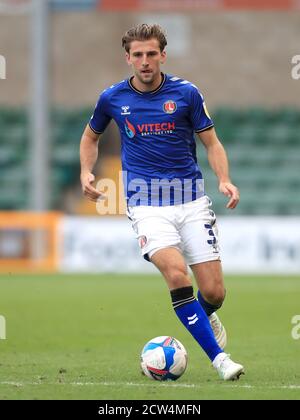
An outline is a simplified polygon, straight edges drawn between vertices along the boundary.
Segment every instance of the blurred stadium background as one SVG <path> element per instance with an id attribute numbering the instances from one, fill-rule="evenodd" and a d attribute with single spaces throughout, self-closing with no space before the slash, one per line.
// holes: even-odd
<path id="1" fill-rule="evenodd" d="M 7 270 L 14 258 L 14 268 L 46 270 L 66 267 L 85 270 L 105 267 L 114 271 L 114 265 L 106 261 L 116 252 L 132 262 L 138 255 L 133 236 L 128 233 L 122 239 L 116 221 L 110 221 L 112 242 L 109 236 L 89 238 L 79 226 L 84 222 L 85 229 L 98 223 L 108 227 L 106 219 L 83 219 L 84 216 L 97 216 L 96 207 L 83 198 L 80 191 L 78 148 L 81 135 L 100 92 L 106 87 L 128 76 L 129 70 L 124 60 L 120 39 L 125 30 L 136 22 L 159 22 L 166 28 L 169 42 L 166 71 L 192 81 L 203 91 L 218 132 L 228 151 L 233 181 L 240 187 L 242 197 L 239 207 L 229 215 L 224 206 L 225 200 L 218 192 L 214 175 L 208 167 L 203 148 L 199 146 L 198 157 L 206 179 L 207 192 L 211 197 L 221 225 L 239 215 L 240 230 L 223 229 L 224 252 L 229 247 L 228 258 L 239 249 L 244 271 L 279 270 L 300 271 L 300 243 L 299 220 L 294 218 L 300 215 L 300 128 L 299 81 L 291 77 L 292 57 L 299 52 L 300 20 L 297 2 L 289 1 L 175 1 L 130 1 L 54 0 L 50 1 L 0 0 L 0 53 L 6 60 L 6 79 L 0 80 L 0 207 L 2 211 L 0 238 L 0 269 Z M 97 178 L 109 178 L 119 181 L 119 137 L 115 125 L 111 124 L 100 144 L 101 158 L 96 169 Z M 94 249 L 98 239 L 106 249 L 98 252 L 106 258 L 98 263 L 83 260 L 84 256 L 72 255 L 82 261 L 75 266 L 67 258 L 87 240 Z M 233 273 L 238 267 L 224 255 L 225 264 Z M 34 216 L 35 211 L 50 211 L 45 220 Z M 150 269 L 138 259 L 136 269 Z M 254 242 L 261 254 L 255 256 L 251 247 Z M 41 251 L 42 236 L 47 243 L 47 250 Z M 120 243 L 124 242 L 123 251 L 116 249 Z M 229 234 L 232 246 L 226 243 Z M 250 226 L 256 231 L 252 236 Z M 245 229 L 249 240 L 245 241 Z M 126 247 L 124 241 L 132 245 Z"/>
<path id="2" fill-rule="evenodd" d="M 300 53 L 300 0 L 181 0 L 31 0 L 0 0 L 0 55 L 7 66 L 0 79 L 0 269 L 3 274 L 1 313 L 13 313 L 13 290 L 20 290 L 19 305 L 23 294 L 34 305 L 26 293 L 39 287 L 31 277 L 24 277 L 24 284 L 16 273 L 57 273 L 55 279 L 59 279 L 62 273 L 103 273 L 153 273 L 154 269 L 140 258 L 135 238 L 125 215 L 99 215 L 95 206 L 82 197 L 79 179 L 79 143 L 82 132 L 91 115 L 99 93 L 108 86 L 130 75 L 121 47 L 121 35 L 136 22 L 157 22 L 166 28 L 168 39 L 168 61 L 163 70 L 194 82 L 203 92 L 218 133 L 228 152 L 232 178 L 241 190 L 241 203 L 232 213 L 225 209 L 226 200 L 218 193 L 216 178 L 207 164 L 203 148 L 199 145 L 198 156 L 206 181 L 206 189 L 213 201 L 219 224 L 225 274 L 300 274 L 300 79 L 292 79 L 292 57 Z M 100 159 L 95 170 L 97 179 L 109 178 L 119 182 L 119 135 L 116 127 L 112 122 L 100 142 Z M 47 277 L 45 295 L 49 289 L 53 305 L 61 292 L 57 282 Z M 283 329 L 289 334 L 290 317 L 297 312 L 295 300 L 286 300 L 286 308 L 293 308 Z M 297 276 L 297 282 L 286 283 L 287 289 L 281 284 L 283 294 L 288 290 L 293 298 L 300 283 Z M 84 289 L 77 279 L 78 301 Z M 116 198 L 116 208 L 123 208 L 122 199 Z M 264 296 L 274 289 L 268 281 Z M 8 297 L 11 306 L 5 306 L 4 296 Z M 91 279 L 90 286 L 101 292 Z M 16 328 L 23 328 L 16 317 Z M 26 317 L 25 301 L 22 315 Z M 252 284 L 248 278 L 250 296 Z M 156 328 L 153 334 L 162 335 Z"/>

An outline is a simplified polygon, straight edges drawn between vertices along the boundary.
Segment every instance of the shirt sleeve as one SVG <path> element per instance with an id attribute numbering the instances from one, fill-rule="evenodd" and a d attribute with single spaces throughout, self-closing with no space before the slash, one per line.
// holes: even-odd
<path id="1" fill-rule="evenodd" d="M 99 98 L 97 103 L 93 114 L 89 122 L 89 125 L 92 130 L 97 134 L 99 134 L 103 133 L 106 128 L 111 120 L 111 116 L 109 115 L 108 108 L 108 102 L 104 91 L 102 93 Z"/>
<path id="2" fill-rule="evenodd" d="M 214 126 L 214 124 L 208 112 L 202 95 L 197 88 L 193 87 L 191 97 L 191 116 L 192 124 L 194 131 L 198 133 L 207 129 Z"/>

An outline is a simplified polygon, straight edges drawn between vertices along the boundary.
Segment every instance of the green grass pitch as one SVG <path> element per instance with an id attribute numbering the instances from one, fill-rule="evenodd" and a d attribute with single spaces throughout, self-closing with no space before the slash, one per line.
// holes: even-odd
<path id="1" fill-rule="evenodd" d="M 0 275 L 0 314 L 6 318 L 6 340 L 0 339 L 0 399 L 95 399 L 99 400 L 144 399 L 156 400 L 195 399 L 300 399 L 300 341 L 292 338 L 292 317 L 300 312 L 300 277 L 243 276 L 226 277 L 227 296 L 224 305 L 219 314 L 227 330 L 229 342 L 226 350 L 235 360 L 244 364 L 247 373 L 237 382 L 222 382 L 197 344 L 180 323 L 172 310 L 168 291 L 161 276 L 137 275 L 12 275 Z M 188 367 L 183 376 L 176 382 L 156 382 L 141 375 L 139 365 L 139 354 L 144 344 L 150 339 L 160 335 L 174 335 L 185 345 L 189 355 Z"/>

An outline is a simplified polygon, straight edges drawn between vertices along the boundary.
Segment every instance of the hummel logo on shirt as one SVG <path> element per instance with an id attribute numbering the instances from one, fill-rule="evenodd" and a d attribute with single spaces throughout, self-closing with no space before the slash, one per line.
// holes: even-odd
<path id="1" fill-rule="evenodd" d="M 130 115 L 131 113 L 129 110 L 130 107 L 128 106 L 122 106 L 121 108 L 122 110 L 121 115 Z"/>

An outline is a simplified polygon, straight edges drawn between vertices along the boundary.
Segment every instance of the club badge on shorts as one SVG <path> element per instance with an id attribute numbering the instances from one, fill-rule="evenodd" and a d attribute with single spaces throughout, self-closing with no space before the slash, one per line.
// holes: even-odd
<path id="1" fill-rule="evenodd" d="M 169 113 L 167 114 L 171 114 L 175 112 L 177 108 L 177 104 L 173 100 L 169 100 L 167 101 L 163 104 L 163 108 L 164 112 Z"/>
<path id="2" fill-rule="evenodd" d="M 138 239 L 140 248 L 142 248 L 146 245 L 147 241 L 147 237 L 143 235 L 144 236 L 140 236 Z"/>

